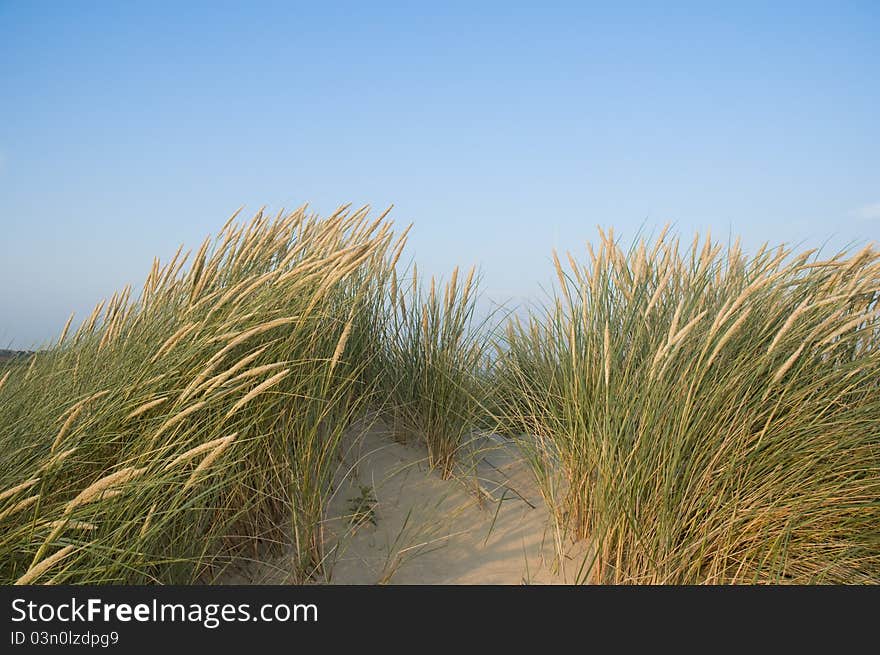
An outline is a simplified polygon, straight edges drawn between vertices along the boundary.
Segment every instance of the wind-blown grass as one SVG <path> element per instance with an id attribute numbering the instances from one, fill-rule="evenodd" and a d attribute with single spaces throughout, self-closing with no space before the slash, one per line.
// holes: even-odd
<path id="1" fill-rule="evenodd" d="M 502 420 L 511 434 L 525 434 L 522 444 L 559 522 L 595 544 L 593 580 L 617 583 L 880 582 L 880 254 L 869 248 L 820 260 L 815 253 L 764 249 L 748 259 L 738 249 L 696 239 L 689 253 L 682 256 L 678 241 L 661 238 L 650 248 L 643 243 L 626 253 L 606 235 L 586 266 L 570 258 L 566 270 L 556 258 L 560 291 L 545 313 L 509 325 L 506 350 L 497 367 Z"/>
<path id="2" fill-rule="evenodd" d="M 429 465 L 438 469 L 444 477 L 450 475 L 469 433 L 480 423 L 487 387 L 481 374 L 485 369 L 485 323 L 474 320 L 476 291 L 475 270 L 471 269 L 462 283 L 457 268 L 441 290 L 433 277 L 426 288 L 415 266 L 404 284 L 399 285 L 395 274 L 391 282 L 390 311 L 383 332 L 383 349 L 378 359 L 384 367 L 380 377 L 387 400 L 386 411 L 398 438 L 415 435 L 427 445 Z"/>
<path id="3" fill-rule="evenodd" d="M 12 364 L 0 387 L 0 579 L 6 582 L 33 583 L 174 583 L 212 580 L 230 558 L 252 556 L 260 549 L 293 544 L 292 572 L 303 579 L 321 565 L 321 524 L 341 433 L 370 400 L 374 385 L 365 373 L 371 355 L 359 316 L 372 316 L 386 280 L 389 253 L 393 245 L 390 223 L 344 208 L 322 221 L 302 210 L 271 219 L 260 213 L 243 226 L 230 220 L 214 241 L 206 240 L 186 267 L 181 251 L 163 267 L 156 261 L 137 301 L 127 288 L 97 309 L 72 335 L 69 322 L 57 343 L 22 363 Z"/>
<path id="4" fill-rule="evenodd" d="M 880 582 L 880 254 L 869 248 L 821 260 L 817 254 L 763 249 L 753 256 L 698 238 L 684 255 L 677 240 L 659 239 L 624 252 L 609 234 L 586 263 L 556 261 L 559 290 L 545 311 L 510 321 L 494 362 L 488 363 L 489 325 L 475 319 L 476 280 L 455 271 L 446 285 L 422 281 L 414 268 L 399 281 L 396 270 L 407 235 L 393 236 L 390 221 L 344 207 L 324 220 L 300 211 L 228 224 L 190 258 L 180 252 L 163 267 L 156 261 L 137 299 L 125 288 L 74 329 L 71 319 L 54 346 L 0 363 L 0 580 L 7 583 L 178 583 L 214 581 L 230 562 L 288 548 L 292 578 L 303 582 L 320 571 L 324 559 L 322 530 L 343 434 L 369 407 L 390 418 L 400 439 L 412 434 L 425 444 L 430 464 L 450 476 L 474 428 L 499 426 L 517 437 L 557 521 L 557 537 L 564 529 L 594 544 L 590 574 L 595 581 L 629 583 Z"/>

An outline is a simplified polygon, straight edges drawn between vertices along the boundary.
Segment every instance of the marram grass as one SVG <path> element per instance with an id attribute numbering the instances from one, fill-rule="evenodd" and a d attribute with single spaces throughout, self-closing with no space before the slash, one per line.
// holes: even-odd
<path id="1" fill-rule="evenodd" d="M 735 246 L 694 239 L 689 250 L 665 236 L 624 251 L 609 233 L 585 263 L 555 259 L 558 289 L 544 311 L 503 321 L 500 340 L 485 322 L 474 320 L 478 284 L 473 273 L 453 273 L 446 285 L 420 279 L 414 266 L 398 275 L 407 232 L 395 236 L 385 215 L 344 207 L 324 220 L 300 210 L 238 224 L 235 216 L 191 258 L 181 250 L 165 266 L 156 261 L 139 295 L 124 288 L 75 327 L 71 319 L 51 347 L 0 365 L 0 575 L 5 583 L 184 583 L 216 581 L 229 563 L 287 551 L 292 581 L 319 579 L 325 556 L 322 525 L 340 460 L 340 441 L 349 424 L 371 409 L 388 419 L 399 438 L 419 439 L 438 473 L 450 476 L 475 428 L 494 428 L 516 437 L 554 516 L 558 544 L 564 531 L 592 543 L 584 577 L 605 583 L 878 583 L 880 574 L 880 255 L 871 247 L 822 259 L 815 253 L 764 249 L 748 258 Z"/>
<path id="2" fill-rule="evenodd" d="M 486 324 L 475 320 L 476 281 L 473 267 L 461 280 L 457 267 L 443 287 L 433 278 L 425 285 L 414 264 L 405 281 L 399 281 L 393 270 L 390 286 L 390 300 L 381 335 L 382 350 L 377 359 L 382 369 L 380 375 L 388 420 L 399 440 L 415 435 L 427 447 L 428 463 L 446 477 L 452 474 L 455 463 L 461 460 L 469 435 L 480 422 L 488 389 L 480 373 L 485 370 Z"/>
<path id="3" fill-rule="evenodd" d="M 509 324 L 505 349 L 495 372 L 503 407 L 499 417 L 509 433 L 518 435 L 560 525 L 593 543 L 590 574 L 594 581 L 616 583 L 878 583 L 880 576 L 880 254 L 871 247 L 821 260 L 814 252 L 764 249 L 748 258 L 738 249 L 696 239 L 684 255 L 677 240 L 662 238 L 626 251 L 605 234 L 584 265 L 571 258 L 566 268 L 555 258 L 559 288 L 545 312 Z"/>
<path id="4" fill-rule="evenodd" d="M 191 260 L 180 252 L 166 266 L 155 263 L 136 301 L 128 288 L 100 306 L 73 332 L 70 320 L 57 344 L 4 371 L 0 388 L 0 575 L 5 583 L 182 583 L 214 580 L 229 560 L 292 545 L 291 575 L 302 581 L 322 566 L 321 524 L 341 433 L 370 399 L 374 385 L 364 373 L 370 354 L 354 316 L 372 317 L 371 303 L 381 296 L 393 248 L 400 248 L 387 221 L 344 208 L 322 221 L 302 210 L 272 218 L 259 213 L 246 225 L 229 221 L 214 241 L 206 240 Z"/>

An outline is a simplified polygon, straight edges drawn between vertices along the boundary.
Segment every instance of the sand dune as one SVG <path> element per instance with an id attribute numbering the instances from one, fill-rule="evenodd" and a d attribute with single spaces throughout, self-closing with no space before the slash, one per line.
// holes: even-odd
<path id="1" fill-rule="evenodd" d="M 566 557 L 557 559 L 551 519 L 529 471 L 509 444 L 486 438 L 475 441 L 475 467 L 447 481 L 428 469 L 421 445 L 394 442 L 385 426 L 378 424 L 359 426 L 353 430 L 325 526 L 326 565 L 322 581 L 338 584 L 486 584 L 575 583 L 582 574 L 585 548 L 562 538 Z M 252 565 L 236 576 L 241 583 L 284 584 L 287 580 L 286 556 Z"/>

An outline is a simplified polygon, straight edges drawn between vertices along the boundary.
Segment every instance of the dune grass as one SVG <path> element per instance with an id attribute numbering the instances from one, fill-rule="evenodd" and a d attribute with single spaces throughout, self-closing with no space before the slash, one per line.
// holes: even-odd
<path id="1" fill-rule="evenodd" d="M 488 389 L 482 373 L 486 370 L 486 323 L 475 319 L 476 286 L 475 269 L 470 269 L 463 282 L 456 267 L 447 283 L 440 285 L 433 277 L 426 285 L 414 264 L 404 283 L 399 284 L 396 273 L 392 273 L 389 308 L 384 325 L 382 354 L 377 358 L 382 367 L 383 390 L 387 399 L 385 413 L 397 438 L 403 440 L 414 434 L 427 448 L 429 464 L 446 477 L 451 474 L 469 435 L 480 422 Z"/>
<path id="2" fill-rule="evenodd" d="M 182 583 L 213 580 L 228 561 L 292 544 L 291 572 L 302 581 L 321 566 L 321 522 L 342 431 L 370 400 L 376 387 L 366 372 L 374 335 L 365 332 L 361 318 L 374 315 L 394 244 L 390 222 L 344 208 L 322 221 L 302 210 L 272 218 L 259 214 L 242 226 L 230 220 L 215 240 L 207 240 L 190 260 L 180 253 L 163 267 L 157 260 L 136 301 L 127 288 L 102 305 L 72 334 L 68 325 L 58 342 L 25 362 L 8 367 L 0 387 L 0 423 L 4 430 L 0 452 L 0 579 L 7 583 Z"/>
<path id="3" fill-rule="evenodd" d="M 737 248 L 695 239 L 688 252 L 666 237 L 625 251 L 606 234 L 586 265 L 571 259 L 565 269 L 555 256 L 559 289 L 545 311 L 509 325 L 506 349 L 496 368 L 503 422 L 510 433 L 527 435 L 520 440 L 560 524 L 595 545 L 592 580 L 609 583 L 880 583 L 880 255 L 870 248 L 821 260 L 815 253 L 764 249 L 748 259 Z"/>
<path id="4" fill-rule="evenodd" d="M 216 581 L 229 563 L 287 551 L 292 581 L 320 580 L 324 561 L 322 525 L 339 467 L 342 436 L 366 412 L 386 417 L 398 439 L 415 438 L 426 447 L 429 463 L 445 477 L 451 476 L 474 429 L 499 429 L 517 439 L 555 517 L 557 542 L 564 531 L 593 543 L 589 579 L 605 583 L 880 583 L 880 254 L 870 248 L 822 259 L 815 253 L 764 249 L 748 258 L 738 248 L 696 238 L 689 250 L 664 235 L 625 251 L 608 233 L 586 263 L 554 259 L 559 287 L 545 309 L 503 321 L 506 336 L 498 341 L 494 327 L 476 318 L 477 281 L 473 270 L 442 283 L 420 279 L 415 266 L 397 276 L 408 229 L 395 236 L 389 219 L 345 206 L 324 220 L 301 209 L 272 218 L 259 213 L 247 224 L 233 218 L 191 257 L 180 252 L 165 266 L 156 261 L 138 297 L 125 288 L 75 328 L 71 319 L 54 345 L 0 364 L 0 578 L 4 583 L 183 583 Z"/>

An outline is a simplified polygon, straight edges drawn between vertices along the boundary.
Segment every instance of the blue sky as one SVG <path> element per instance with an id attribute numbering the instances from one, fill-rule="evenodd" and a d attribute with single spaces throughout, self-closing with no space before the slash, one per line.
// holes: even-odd
<path id="1" fill-rule="evenodd" d="M 880 238 L 880 8 L 878 2 L 776 3 L 535 3 L 266 3 L 49 3 L 0 1 L 0 348 L 33 346 L 57 333 L 71 311 L 84 318 L 96 301 L 129 282 L 139 286 L 154 256 L 169 257 L 181 242 L 196 246 L 238 207 L 279 209 L 307 203 L 324 213 L 347 201 L 381 209 L 393 202 L 399 223 L 415 222 L 409 250 L 424 271 L 441 274 L 456 265 L 480 264 L 487 300 L 541 299 L 541 286 L 552 282 L 551 248 L 581 253 L 598 225 L 611 226 L 626 240 L 672 221 L 686 239 L 697 229 L 720 236 L 740 234 L 749 249 L 767 240 L 809 245 L 859 243 Z"/>

